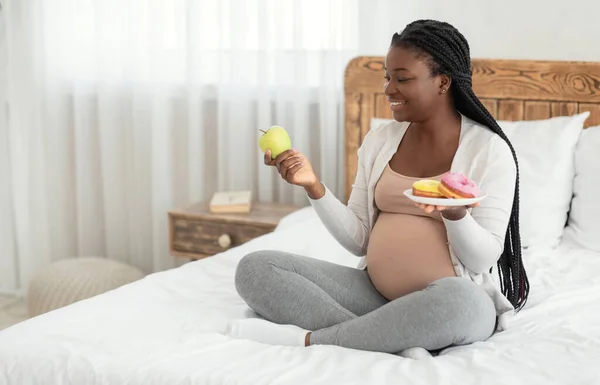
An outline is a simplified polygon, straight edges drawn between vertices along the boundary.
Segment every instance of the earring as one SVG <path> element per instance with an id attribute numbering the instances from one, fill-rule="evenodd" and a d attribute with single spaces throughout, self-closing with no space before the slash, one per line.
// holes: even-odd
<path id="1" fill-rule="evenodd" d="M 443 93 L 447 92 L 446 91 L 446 88 L 445 88 L 440 91 Z"/>

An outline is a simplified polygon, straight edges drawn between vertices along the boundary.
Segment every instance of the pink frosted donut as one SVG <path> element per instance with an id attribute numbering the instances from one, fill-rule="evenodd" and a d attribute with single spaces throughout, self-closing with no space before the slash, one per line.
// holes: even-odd
<path id="1" fill-rule="evenodd" d="M 439 190 L 441 194 L 448 198 L 462 199 L 469 198 L 474 198 L 480 195 L 481 192 L 476 183 L 471 180 L 464 175 L 459 173 L 449 172 L 442 177 L 439 187 Z"/>

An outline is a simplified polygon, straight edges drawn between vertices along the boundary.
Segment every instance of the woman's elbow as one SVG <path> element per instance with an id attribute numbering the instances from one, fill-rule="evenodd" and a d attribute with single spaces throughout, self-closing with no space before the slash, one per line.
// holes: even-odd
<path id="1" fill-rule="evenodd" d="M 476 274 L 481 274 L 488 273 L 497 261 L 497 258 L 492 260 L 490 257 L 490 260 L 483 261 L 478 261 L 477 263 L 473 263 L 465 266 L 467 269 Z"/>
<path id="2" fill-rule="evenodd" d="M 358 257 L 362 257 L 366 255 L 367 247 L 366 242 L 361 243 L 357 242 L 354 240 L 349 240 L 349 242 L 340 242 L 345 249 L 352 254 Z"/>
<path id="3" fill-rule="evenodd" d="M 502 247 L 495 247 L 487 250 L 485 252 L 478 255 L 473 260 L 468 263 L 464 264 L 466 268 L 476 274 L 481 274 L 488 273 L 493 266 L 497 263 L 501 255 L 502 251 Z"/>

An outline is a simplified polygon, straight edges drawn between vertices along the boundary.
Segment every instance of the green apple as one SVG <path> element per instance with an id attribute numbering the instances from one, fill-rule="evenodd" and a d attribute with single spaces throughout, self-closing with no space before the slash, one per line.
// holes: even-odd
<path id="1" fill-rule="evenodd" d="M 280 154 L 285 151 L 291 148 L 291 140 L 286 130 L 279 126 L 272 126 L 266 131 L 260 130 L 263 134 L 259 138 L 259 147 L 264 154 L 267 150 L 271 150 L 271 158 L 274 159 Z"/>

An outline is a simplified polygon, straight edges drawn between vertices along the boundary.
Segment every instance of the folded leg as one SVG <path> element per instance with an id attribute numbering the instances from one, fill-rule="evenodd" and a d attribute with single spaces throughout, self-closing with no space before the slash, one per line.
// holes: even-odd
<path id="1" fill-rule="evenodd" d="M 329 327 L 352 319 L 374 310 L 389 302 L 374 287 L 366 271 L 311 258 L 278 251 L 265 250 L 248 254 L 239 262 L 235 277 L 235 283 L 238 293 L 254 311 L 266 319 L 275 323 L 295 325 L 307 330 L 315 330 Z"/>
<path id="2" fill-rule="evenodd" d="M 466 278 L 449 277 L 438 280 L 421 291 L 415 292 L 392 301 L 369 313 L 311 333 L 310 338 L 310 345 L 335 345 L 362 350 L 395 353 L 414 347 L 422 347 L 428 350 L 437 350 L 453 345 L 467 344 L 486 339 L 492 335 L 495 328 L 496 316 L 494 304 L 482 288 Z"/>

